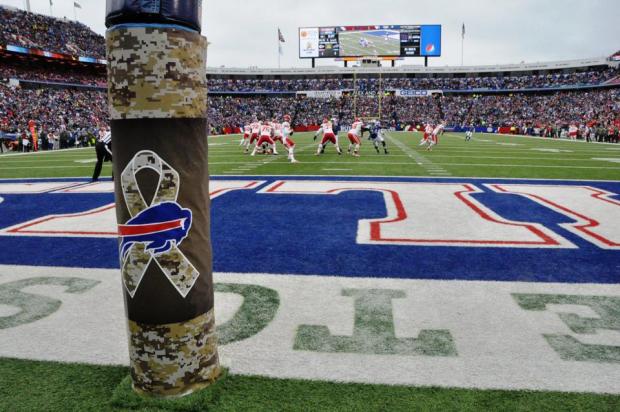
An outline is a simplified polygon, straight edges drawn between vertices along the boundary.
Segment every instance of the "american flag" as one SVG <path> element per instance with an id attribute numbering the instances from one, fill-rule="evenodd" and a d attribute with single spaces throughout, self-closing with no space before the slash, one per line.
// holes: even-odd
<path id="1" fill-rule="evenodd" d="M 279 40 L 281 43 L 285 43 L 286 42 L 280 29 L 279 27 L 278 29 L 278 36 Z"/>

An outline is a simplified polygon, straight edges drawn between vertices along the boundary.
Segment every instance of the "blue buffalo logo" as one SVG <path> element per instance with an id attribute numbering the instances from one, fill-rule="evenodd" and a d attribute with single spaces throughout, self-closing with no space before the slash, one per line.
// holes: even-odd
<path id="1" fill-rule="evenodd" d="M 138 244 L 144 244 L 146 251 L 156 255 L 160 255 L 169 252 L 173 246 L 179 246 L 188 235 L 190 229 L 192 224 L 192 214 L 191 210 L 182 208 L 179 204 L 172 202 L 165 202 L 145 209 L 123 225 L 119 225 L 118 230 L 121 239 L 120 250 L 121 259 L 125 260 L 126 256 L 133 245 Z"/>

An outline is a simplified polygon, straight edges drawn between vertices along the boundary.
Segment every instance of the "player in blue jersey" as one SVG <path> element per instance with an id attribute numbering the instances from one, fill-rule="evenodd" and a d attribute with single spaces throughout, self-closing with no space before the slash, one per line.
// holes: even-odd
<path id="1" fill-rule="evenodd" d="M 369 140 L 371 140 L 378 154 L 380 154 L 380 146 L 382 146 L 385 154 L 389 154 L 386 142 L 384 136 L 385 130 L 382 126 L 380 120 L 375 120 L 364 129 L 369 132 Z"/>
<path id="2" fill-rule="evenodd" d="M 473 124 L 471 124 L 466 130 L 466 136 L 465 141 L 468 142 L 472 140 L 474 132 L 475 132 L 475 128 Z"/>

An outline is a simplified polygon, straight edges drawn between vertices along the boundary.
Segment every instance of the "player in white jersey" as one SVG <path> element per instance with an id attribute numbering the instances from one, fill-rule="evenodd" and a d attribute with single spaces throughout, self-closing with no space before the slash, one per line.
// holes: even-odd
<path id="1" fill-rule="evenodd" d="M 430 140 L 429 138 L 429 143 L 427 147 L 427 150 L 432 151 L 432 147 L 438 144 L 438 139 L 440 135 L 444 133 L 445 127 L 445 122 L 443 122 L 436 126 L 432 133 Z"/>
<path id="2" fill-rule="evenodd" d="M 321 142 L 318 147 L 316 155 L 318 156 L 324 153 L 326 147 L 328 142 L 332 142 L 336 148 L 338 154 L 342 156 L 342 152 L 339 146 L 338 142 L 338 138 L 334 131 L 333 123 L 329 119 L 325 118 L 321 126 L 314 136 L 315 142 L 317 138 L 322 132 L 323 136 Z"/>
<path id="3" fill-rule="evenodd" d="M 257 143 L 252 151 L 251 156 L 255 156 L 259 148 L 263 146 L 264 144 L 273 147 L 275 146 L 275 142 L 273 141 L 274 131 L 271 122 L 266 121 L 260 126 L 259 137 Z"/>
<path id="4" fill-rule="evenodd" d="M 278 155 L 276 144 L 279 142 L 283 144 L 282 124 L 278 123 L 276 119 L 274 119 L 271 124 L 273 128 L 273 133 L 274 131 L 273 138 L 274 142 L 273 149 L 273 153 L 274 155 Z"/>
<path id="5" fill-rule="evenodd" d="M 254 119 L 254 120 L 250 125 L 251 135 L 250 133 L 250 138 L 247 143 L 245 153 L 248 153 L 251 145 L 259 140 L 259 136 L 261 127 L 261 123 L 258 120 Z"/>
<path id="6" fill-rule="evenodd" d="M 569 127 L 568 134 L 570 139 L 573 140 L 577 140 L 579 129 L 575 124 L 571 124 Z"/>
<path id="7" fill-rule="evenodd" d="M 423 139 L 421 141 L 419 146 L 422 146 L 427 145 L 432 135 L 432 133 L 434 129 L 433 125 L 431 123 L 427 123 L 425 126 Z"/>
<path id="8" fill-rule="evenodd" d="M 240 142 L 240 145 L 238 146 L 245 146 L 249 145 L 249 141 L 251 133 L 251 126 L 248 124 L 243 127 L 243 136 Z"/>
<path id="9" fill-rule="evenodd" d="M 294 132 L 293 131 L 290 123 L 291 119 L 289 115 L 284 115 L 284 121 L 282 124 L 282 131 L 283 145 L 287 148 L 288 152 L 288 160 L 292 163 L 298 163 L 294 156 L 294 152 L 296 144 L 291 138 Z"/>
<path id="10" fill-rule="evenodd" d="M 348 136 L 350 143 L 348 150 L 348 153 L 356 157 L 360 157 L 359 153 L 361 144 L 362 129 L 364 125 L 362 121 L 358 118 L 356 118 L 349 131 Z"/>

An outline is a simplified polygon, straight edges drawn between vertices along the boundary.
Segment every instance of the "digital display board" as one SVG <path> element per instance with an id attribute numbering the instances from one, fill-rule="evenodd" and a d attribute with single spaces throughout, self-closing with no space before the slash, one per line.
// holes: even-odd
<path id="1" fill-rule="evenodd" d="M 379 57 L 441 57 L 441 25 L 383 25 L 381 26 L 349 26 L 315 27 L 299 28 L 299 58 L 333 58 L 374 56 Z"/>

